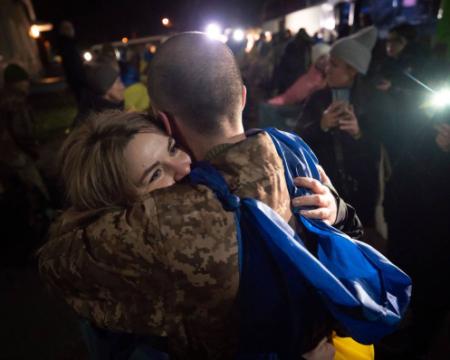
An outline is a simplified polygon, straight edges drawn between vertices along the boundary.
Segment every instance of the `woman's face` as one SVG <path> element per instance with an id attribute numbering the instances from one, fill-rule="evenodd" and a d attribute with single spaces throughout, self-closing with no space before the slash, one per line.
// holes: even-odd
<path id="1" fill-rule="evenodd" d="M 393 58 L 397 58 L 402 52 L 406 46 L 407 42 L 405 38 L 399 35 L 394 32 L 395 33 L 389 33 L 386 43 L 386 51 L 388 56 Z"/>
<path id="2" fill-rule="evenodd" d="M 185 152 L 177 148 L 173 139 L 162 133 L 139 133 L 129 142 L 124 151 L 124 157 L 128 171 L 133 182 L 136 186 L 140 195 L 143 195 L 157 189 L 168 187 L 185 177 L 190 171 L 191 158 Z"/>
<path id="3" fill-rule="evenodd" d="M 341 59 L 336 57 L 331 56 L 329 59 L 328 64 L 326 68 L 326 76 L 328 84 L 331 88 L 347 87 L 351 86 L 356 75 L 356 71 Z"/>

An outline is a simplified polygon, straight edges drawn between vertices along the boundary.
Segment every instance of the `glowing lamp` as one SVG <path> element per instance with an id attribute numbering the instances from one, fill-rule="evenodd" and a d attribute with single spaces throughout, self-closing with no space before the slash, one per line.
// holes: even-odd
<path id="1" fill-rule="evenodd" d="M 209 23 L 205 29 L 205 34 L 206 32 L 207 36 L 213 39 L 220 39 L 222 34 L 222 28 L 216 23 Z"/>
<path id="2" fill-rule="evenodd" d="M 245 34 L 243 30 L 241 29 L 235 29 L 233 33 L 233 40 L 237 42 L 242 42 L 244 40 L 245 36 Z"/>
<path id="3" fill-rule="evenodd" d="M 90 62 L 93 58 L 92 54 L 88 51 L 86 51 L 85 53 L 84 51 L 83 57 L 86 62 Z"/>
<path id="4" fill-rule="evenodd" d="M 37 25 L 33 25 L 30 27 L 29 34 L 30 36 L 35 39 L 39 38 L 40 34 L 40 31 L 38 26 Z"/>

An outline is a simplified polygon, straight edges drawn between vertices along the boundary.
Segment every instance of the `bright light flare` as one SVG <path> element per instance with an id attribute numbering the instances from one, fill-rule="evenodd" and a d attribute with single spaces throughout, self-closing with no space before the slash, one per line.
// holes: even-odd
<path id="1" fill-rule="evenodd" d="M 36 39 L 40 37 L 40 31 L 38 26 L 37 25 L 33 25 L 30 27 L 29 34 L 32 38 Z"/>
<path id="2" fill-rule="evenodd" d="M 163 25 L 163 26 L 168 27 L 169 27 L 171 23 L 169 19 L 170 18 L 163 18 L 161 21 Z"/>
<path id="3" fill-rule="evenodd" d="M 221 40 L 222 34 L 222 30 L 221 26 L 216 23 L 209 23 L 205 29 L 205 33 L 208 34 L 206 35 L 212 39 Z"/>
<path id="4" fill-rule="evenodd" d="M 333 11 L 334 8 L 332 4 L 327 3 L 323 3 L 325 4 L 322 4 L 322 10 L 326 12 L 330 12 Z"/>
<path id="5" fill-rule="evenodd" d="M 244 30 L 240 29 L 235 29 L 233 33 L 233 40 L 237 42 L 241 42 L 243 41 L 245 37 L 245 33 Z"/>
<path id="6" fill-rule="evenodd" d="M 334 17 L 329 17 L 320 21 L 321 25 L 321 26 L 325 28 L 326 29 L 330 30 L 334 30 L 336 25 L 336 21 L 335 21 Z"/>
<path id="7" fill-rule="evenodd" d="M 127 44 L 129 41 L 129 40 L 127 37 L 123 37 L 121 41 L 122 41 L 123 44 Z"/>
<path id="8" fill-rule="evenodd" d="M 85 51 L 87 52 L 84 52 L 83 57 L 86 62 L 88 62 L 92 61 L 93 57 L 91 53 L 89 51 Z"/>
<path id="9" fill-rule="evenodd" d="M 431 103 L 434 107 L 441 108 L 445 107 L 450 105 L 450 88 L 446 88 L 435 92 L 432 97 L 431 99 Z"/>

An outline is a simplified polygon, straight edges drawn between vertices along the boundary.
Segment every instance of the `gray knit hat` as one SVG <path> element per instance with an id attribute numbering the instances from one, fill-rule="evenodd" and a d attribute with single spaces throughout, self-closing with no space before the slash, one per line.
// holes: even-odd
<path id="1" fill-rule="evenodd" d="M 87 84 L 90 90 L 99 95 L 104 95 L 110 88 L 119 76 L 119 72 L 116 67 L 109 63 L 103 62 L 96 62 L 85 65 L 85 71 Z"/>
<path id="2" fill-rule="evenodd" d="M 368 70 L 372 55 L 371 53 L 377 39 L 377 29 L 373 26 L 365 28 L 356 33 L 338 40 L 332 46 L 330 52 L 331 56 L 339 58 L 362 74 L 366 74 Z"/>

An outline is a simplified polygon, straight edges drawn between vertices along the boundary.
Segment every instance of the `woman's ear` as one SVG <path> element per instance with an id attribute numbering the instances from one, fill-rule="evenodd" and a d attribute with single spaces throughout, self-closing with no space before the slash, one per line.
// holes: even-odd
<path id="1" fill-rule="evenodd" d="M 169 136 L 173 136 L 173 131 L 171 127 L 171 124 L 169 119 L 169 115 L 164 112 L 158 110 L 157 115 L 161 121 L 164 127 L 164 128 Z"/>

